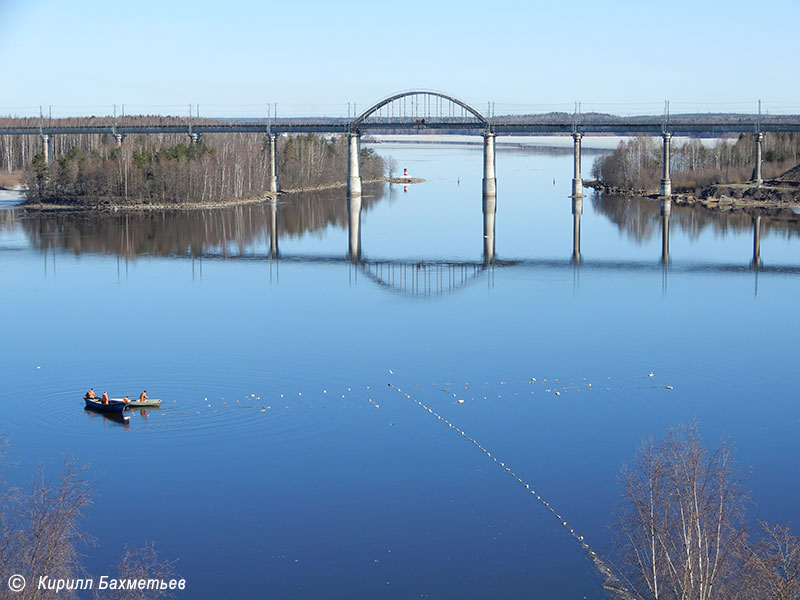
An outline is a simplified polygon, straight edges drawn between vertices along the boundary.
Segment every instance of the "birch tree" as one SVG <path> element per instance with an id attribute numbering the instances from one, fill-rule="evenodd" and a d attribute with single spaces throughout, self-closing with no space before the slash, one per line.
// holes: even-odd
<path id="1" fill-rule="evenodd" d="M 729 447 L 724 443 L 711 450 L 703 448 L 696 424 L 670 430 L 662 442 L 656 443 L 651 439 L 644 442 L 633 464 L 623 470 L 621 478 L 624 489 L 616 531 L 622 561 L 621 576 L 630 584 L 628 590 L 633 598 L 651 600 L 709 600 L 728 597 L 735 578 L 743 537 L 741 524 L 746 495 L 740 485 L 740 478 Z"/>

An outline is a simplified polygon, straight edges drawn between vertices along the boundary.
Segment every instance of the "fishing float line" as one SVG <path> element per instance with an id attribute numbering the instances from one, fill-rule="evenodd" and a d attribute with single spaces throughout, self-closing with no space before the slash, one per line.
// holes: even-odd
<path id="1" fill-rule="evenodd" d="M 507 464 L 459 427 L 420 400 L 389 382 L 388 386 L 407 398 L 471 443 L 508 474 L 553 515 L 572 538 L 578 542 L 594 565 L 596 569 L 604 578 L 603 587 L 607 589 L 620 590 L 625 589 L 603 559 L 590 546 L 585 540 L 584 536 L 580 534 L 571 526 L 566 518 L 558 511 L 540 494 L 535 491 L 532 484 L 521 477 Z"/>

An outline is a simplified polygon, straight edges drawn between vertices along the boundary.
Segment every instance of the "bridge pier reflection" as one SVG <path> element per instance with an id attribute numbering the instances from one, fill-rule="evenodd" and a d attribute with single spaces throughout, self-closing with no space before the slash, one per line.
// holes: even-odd
<path id="1" fill-rule="evenodd" d="M 279 231 L 278 226 L 278 206 L 277 197 L 270 202 L 270 257 L 275 258 L 279 257 L 278 242 L 278 235 Z"/>
<path id="2" fill-rule="evenodd" d="M 352 262 L 359 262 L 361 259 L 361 247 L 360 224 L 361 218 L 362 198 L 361 194 L 352 195 L 348 194 L 347 202 L 348 216 L 348 237 L 349 241 L 348 250 L 348 256 Z"/>
<path id="3" fill-rule="evenodd" d="M 761 216 L 759 215 L 754 217 L 753 222 L 753 258 L 750 266 L 754 269 L 759 269 L 762 265 L 760 254 L 760 240 L 761 220 Z"/>
<path id="4" fill-rule="evenodd" d="M 580 239 L 581 235 L 581 219 L 583 208 L 583 195 L 572 195 L 572 202 L 573 226 L 573 242 L 572 263 L 578 265 L 581 261 Z"/>
<path id="5" fill-rule="evenodd" d="M 671 199 L 666 198 L 661 201 L 661 211 L 662 239 L 661 262 L 665 266 L 669 264 L 669 224 L 671 213 Z"/>
<path id="6" fill-rule="evenodd" d="M 488 265 L 493 263 L 495 258 L 495 228 L 496 206 L 496 196 L 483 194 L 483 256 L 484 264 Z"/>

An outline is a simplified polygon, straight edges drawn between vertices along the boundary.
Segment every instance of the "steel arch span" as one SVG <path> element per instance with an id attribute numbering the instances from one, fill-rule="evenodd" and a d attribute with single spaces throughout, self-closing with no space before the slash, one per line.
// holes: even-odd
<path id="1" fill-rule="evenodd" d="M 452 96 L 439 92 L 431 90 L 412 90 L 395 94 L 385 98 L 370 107 L 362 113 L 351 122 L 351 128 L 355 129 L 364 122 L 367 118 L 376 113 L 383 107 L 397 100 L 418 95 L 426 95 L 441 98 L 461 107 L 467 112 L 474 116 L 479 122 L 488 127 L 490 125 L 488 119 L 470 105 Z"/>

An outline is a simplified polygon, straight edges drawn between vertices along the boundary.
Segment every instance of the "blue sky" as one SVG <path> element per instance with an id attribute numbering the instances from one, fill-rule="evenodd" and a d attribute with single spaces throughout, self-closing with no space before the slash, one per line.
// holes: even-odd
<path id="1" fill-rule="evenodd" d="M 266 103 L 278 102 L 278 114 L 346 114 L 348 101 L 362 108 L 396 91 L 419 88 L 442 90 L 485 109 L 487 101 L 496 102 L 496 112 L 567 108 L 580 99 L 583 108 L 635 113 L 660 111 L 665 99 L 670 99 L 674 113 L 683 108 L 750 110 L 761 97 L 767 110 L 800 112 L 799 48 L 795 30 L 800 14 L 799 0 L 767 0 L 763 3 L 684 1 L 660 3 L 641 1 L 598 2 L 424 1 L 226 2 L 148 0 L 117 2 L 82 0 L 0 0 L 0 114 L 28 111 L 39 105 L 53 105 L 54 114 L 110 112 L 112 104 L 156 112 L 188 112 L 188 104 L 200 104 L 202 114 L 262 114 Z"/>

